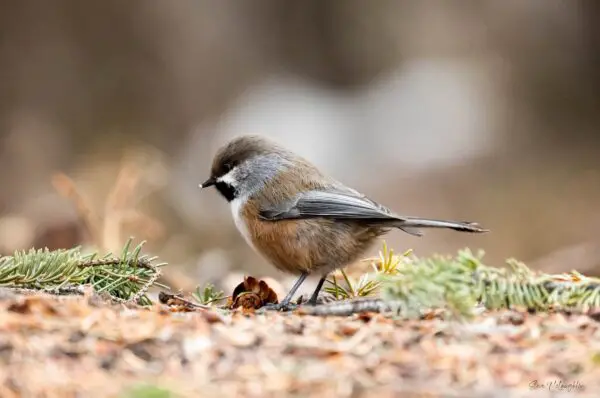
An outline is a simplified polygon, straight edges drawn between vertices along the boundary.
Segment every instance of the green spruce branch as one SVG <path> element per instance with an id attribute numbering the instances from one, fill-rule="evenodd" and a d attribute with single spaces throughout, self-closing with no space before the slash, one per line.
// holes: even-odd
<path id="1" fill-rule="evenodd" d="M 31 249 L 27 251 L 16 251 L 13 256 L 0 257 L 0 287 L 37 290 L 60 294 L 61 292 L 72 293 L 82 286 L 90 284 L 97 293 L 107 293 L 117 302 L 134 302 L 144 305 L 152 303 L 146 294 L 149 288 L 154 285 L 169 288 L 156 282 L 161 274 L 160 268 L 165 263 L 155 264 L 156 258 L 140 254 L 144 241 L 130 251 L 132 240 L 130 239 L 123 249 L 120 257 L 115 257 L 111 253 L 99 258 L 97 254 L 83 254 L 79 247 L 65 250 Z"/>
<path id="2" fill-rule="evenodd" d="M 420 258 L 406 254 L 397 256 L 385 246 L 373 271 L 355 279 L 345 276 L 343 285 L 334 279 L 330 280 L 326 291 L 338 301 L 310 308 L 305 308 L 304 312 L 317 315 L 347 315 L 359 312 L 395 312 L 407 317 L 416 317 L 431 309 L 445 309 L 453 316 L 461 318 L 472 316 L 478 305 L 490 310 L 509 308 L 517 308 L 543 312 L 555 310 L 566 310 L 584 313 L 600 309 L 600 279 L 585 276 L 575 271 L 565 274 L 553 275 L 531 270 L 524 264 L 513 259 L 508 260 L 505 269 L 483 264 L 483 251 L 474 254 L 468 249 L 460 250 L 457 256 L 436 256 Z"/>
<path id="3" fill-rule="evenodd" d="M 600 308 L 600 279 L 587 277 L 574 271 L 568 274 L 553 275 L 531 270 L 524 264 L 513 259 L 508 260 L 506 268 L 491 267 L 482 263 L 484 252 L 480 252 L 476 255 L 467 249 L 459 252 L 456 257 L 435 256 L 422 259 L 416 257 L 402 263 L 396 275 L 385 275 L 382 279 L 381 297 L 388 302 L 398 302 L 411 311 L 418 311 L 424 308 L 445 308 L 461 316 L 469 316 L 478 303 L 488 309 L 519 308 L 537 311 L 566 310 L 585 312 Z"/>

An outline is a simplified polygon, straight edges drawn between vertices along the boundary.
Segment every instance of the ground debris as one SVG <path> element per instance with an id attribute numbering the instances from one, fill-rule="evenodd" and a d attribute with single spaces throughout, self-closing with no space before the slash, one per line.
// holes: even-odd
<path id="1" fill-rule="evenodd" d="M 0 397 L 41 396 L 129 397 L 125 392 L 141 383 L 174 392 L 174 396 L 272 397 L 288 395 L 314 397 L 327 396 L 385 397 L 400 396 L 500 396 L 594 396 L 600 387 L 600 324 L 590 316 L 573 314 L 532 314 L 516 311 L 483 312 L 468 322 L 457 322 L 429 315 L 422 319 L 400 320 L 372 312 L 347 316 L 322 316 L 269 312 L 252 314 L 215 308 L 196 308 L 192 311 L 174 312 L 159 305 L 148 308 L 128 308 L 123 305 L 97 306 L 84 296 L 65 301 L 51 296 L 7 297 L 0 301 Z M 187 301 L 178 302 L 179 296 L 162 297 L 172 304 L 185 306 Z"/>
<path id="2" fill-rule="evenodd" d="M 258 309 L 268 304 L 278 304 L 278 296 L 264 280 L 259 280 L 251 276 L 246 276 L 242 282 L 236 286 L 226 306 L 231 309 L 240 308 L 247 310 L 251 310 Z"/>

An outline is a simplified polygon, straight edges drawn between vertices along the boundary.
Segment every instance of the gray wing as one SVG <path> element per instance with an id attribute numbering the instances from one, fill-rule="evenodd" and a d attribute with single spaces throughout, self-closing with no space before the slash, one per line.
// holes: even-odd
<path id="1" fill-rule="evenodd" d="M 266 206 L 260 210 L 259 215 L 265 220 L 273 221 L 291 219 L 325 218 L 360 221 L 385 228 L 394 227 L 416 236 L 422 235 L 418 228 L 447 228 L 464 232 L 488 232 L 475 223 L 438 220 L 410 217 L 402 217 L 395 214 L 385 207 L 352 190 L 343 191 L 311 191 L 300 194 L 290 201 L 274 206 Z"/>
<path id="2" fill-rule="evenodd" d="M 297 195 L 294 199 L 276 206 L 272 206 L 261 209 L 260 216 L 264 219 L 274 221 L 278 220 L 291 219 L 314 218 L 319 217 L 323 218 L 367 220 L 377 221 L 398 220 L 398 216 L 392 214 L 390 210 L 375 202 L 363 196 L 356 195 L 352 193 L 340 192 L 311 191 Z"/>

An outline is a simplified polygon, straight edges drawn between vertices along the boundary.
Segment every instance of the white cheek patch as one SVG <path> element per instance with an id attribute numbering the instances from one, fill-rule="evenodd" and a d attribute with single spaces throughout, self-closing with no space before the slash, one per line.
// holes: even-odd
<path id="1" fill-rule="evenodd" d="M 249 245 L 254 248 L 251 237 L 244 219 L 242 215 L 243 207 L 247 202 L 250 192 L 246 192 L 245 194 L 238 193 L 238 196 L 233 199 L 230 203 L 233 219 L 238 230 Z M 237 168 L 234 168 L 226 174 L 216 179 L 218 182 L 226 184 L 234 188 L 238 188 L 240 184 L 236 177 L 237 172 Z"/>
<path id="2" fill-rule="evenodd" d="M 238 183 L 237 179 L 235 177 L 236 172 L 236 168 L 234 168 L 226 174 L 218 178 L 217 177 L 217 182 L 221 182 L 233 187 L 237 187 Z"/>

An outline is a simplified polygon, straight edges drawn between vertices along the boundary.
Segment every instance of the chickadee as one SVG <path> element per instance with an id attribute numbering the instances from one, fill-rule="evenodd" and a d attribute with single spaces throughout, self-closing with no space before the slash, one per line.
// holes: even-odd
<path id="1" fill-rule="evenodd" d="M 421 236 L 420 228 L 448 228 L 456 231 L 476 233 L 488 232 L 475 223 L 447 221 L 401 216 L 326 175 L 305 159 L 271 141 L 258 136 L 242 136 L 232 140 L 217 152 L 214 158 L 210 176 L 200 187 L 204 188 L 214 186 L 230 204 L 235 224 L 249 245 L 281 271 L 300 275 L 291 290 L 274 309 L 289 310 L 292 297 L 309 274 L 318 274 L 321 278 L 308 303 L 314 305 L 328 273 L 354 262 L 372 245 L 377 238 L 395 228 L 416 236 Z"/>

